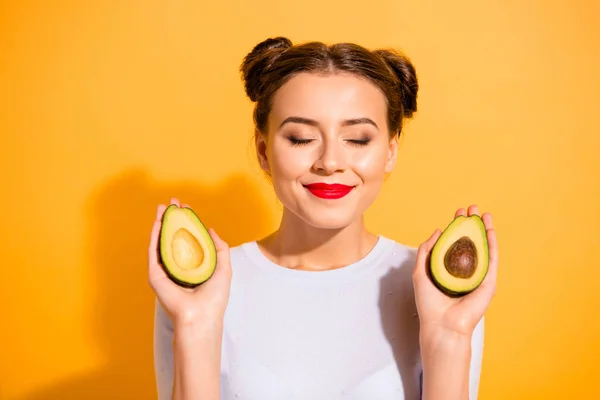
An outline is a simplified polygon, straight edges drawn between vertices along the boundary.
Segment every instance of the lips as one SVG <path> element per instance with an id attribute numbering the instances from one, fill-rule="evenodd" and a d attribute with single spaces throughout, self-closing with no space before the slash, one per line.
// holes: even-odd
<path id="1" fill-rule="evenodd" d="M 304 185 L 305 188 L 317 197 L 325 199 L 338 199 L 343 197 L 347 195 L 355 186 L 351 186 L 340 184 L 313 183 L 313 184 Z"/>

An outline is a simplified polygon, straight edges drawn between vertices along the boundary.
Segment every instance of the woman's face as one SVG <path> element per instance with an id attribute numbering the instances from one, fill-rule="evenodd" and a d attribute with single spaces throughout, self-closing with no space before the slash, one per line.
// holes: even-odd
<path id="1" fill-rule="evenodd" d="M 268 133 L 265 141 L 259 136 L 256 142 L 261 167 L 271 175 L 276 193 L 284 207 L 312 226 L 327 229 L 340 229 L 356 221 L 374 201 L 380 190 L 386 174 L 392 171 L 396 161 L 397 141 L 389 137 L 387 122 L 387 108 L 384 95 L 372 83 L 349 74 L 340 74 L 324 76 L 302 73 L 292 78 L 276 92 L 268 122 Z M 326 185 L 344 185 L 338 188 Z"/>

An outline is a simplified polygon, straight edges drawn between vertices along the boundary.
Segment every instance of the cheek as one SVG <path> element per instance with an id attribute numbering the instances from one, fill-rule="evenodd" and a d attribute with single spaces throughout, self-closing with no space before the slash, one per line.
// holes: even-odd
<path id="1" fill-rule="evenodd" d="M 359 174 L 366 184 L 368 182 L 366 181 L 381 180 L 385 177 L 385 170 L 388 156 L 387 149 L 382 149 L 378 147 L 374 147 L 366 151 L 357 153 L 353 161 L 354 168 L 357 174 Z"/>
<path id="2" fill-rule="evenodd" d="M 296 148 L 289 146 L 280 146 L 278 147 L 274 147 L 270 157 L 271 163 L 272 175 L 278 179 L 287 180 L 293 180 L 298 178 L 310 170 L 314 162 L 313 157 L 310 150 L 303 148 Z"/>

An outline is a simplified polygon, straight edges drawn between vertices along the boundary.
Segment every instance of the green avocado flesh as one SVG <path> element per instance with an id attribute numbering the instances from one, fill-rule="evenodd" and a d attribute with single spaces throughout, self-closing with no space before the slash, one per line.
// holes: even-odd
<path id="1" fill-rule="evenodd" d="M 159 240 L 159 252 L 161 263 L 167 274 L 172 281 L 184 287 L 196 287 L 209 279 L 215 271 L 216 265 L 216 248 L 207 229 L 192 209 L 171 204 L 164 212 Z"/>
<path id="2" fill-rule="evenodd" d="M 483 281 L 488 271 L 489 253 L 486 228 L 480 216 L 473 215 L 468 217 L 464 216 L 458 216 L 451 222 L 438 239 L 432 250 L 430 261 L 430 269 L 432 280 L 440 290 L 451 296 L 461 296 L 469 293 L 476 289 Z"/>

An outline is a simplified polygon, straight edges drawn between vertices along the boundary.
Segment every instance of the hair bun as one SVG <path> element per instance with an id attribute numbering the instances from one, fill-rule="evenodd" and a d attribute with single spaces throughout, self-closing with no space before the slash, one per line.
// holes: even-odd
<path id="1" fill-rule="evenodd" d="M 282 48 L 287 49 L 293 46 L 291 40 L 285 37 L 276 37 L 274 38 L 269 38 L 257 44 L 250 53 L 258 52 L 262 52 L 266 50 L 277 49 Z"/>
<path id="2" fill-rule="evenodd" d="M 242 74 L 245 86 L 245 91 L 247 95 L 252 101 L 256 101 L 261 97 L 263 85 L 261 77 L 273 64 L 276 59 L 286 50 L 292 47 L 292 41 L 285 37 L 276 37 L 274 38 L 269 38 L 257 44 L 245 57 L 240 67 L 240 71 Z"/>
<path id="3" fill-rule="evenodd" d="M 394 50 L 389 50 L 376 50 L 375 53 L 379 54 L 396 75 L 400 83 L 400 91 L 402 100 L 403 112 L 404 117 L 411 118 L 413 113 L 417 111 L 417 95 L 419 87 L 415 68 L 408 57 L 401 53 Z"/>

